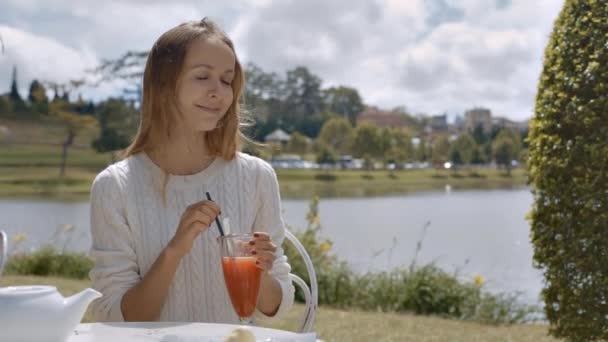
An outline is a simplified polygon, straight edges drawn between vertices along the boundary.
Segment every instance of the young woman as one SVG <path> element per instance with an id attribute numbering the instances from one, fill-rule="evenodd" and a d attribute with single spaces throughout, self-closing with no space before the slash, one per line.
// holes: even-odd
<path id="1" fill-rule="evenodd" d="M 270 165 L 260 159 L 238 152 L 241 126 L 239 103 L 244 83 L 244 75 L 231 40 L 209 19 L 185 23 L 166 32 L 156 41 L 149 54 L 144 73 L 140 128 L 134 140 L 127 149 L 123 160 L 110 166 L 99 174 L 92 185 L 91 210 L 92 256 L 96 264 L 90 274 L 94 287 L 104 295 L 92 304 L 92 311 L 99 321 L 169 321 L 238 323 L 238 318 L 232 307 L 223 278 L 219 245 L 216 239 L 219 233 L 214 221 L 219 213 L 230 218 L 232 233 L 255 233 L 252 242 L 258 267 L 262 269 L 261 283 L 255 318 L 279 318 L 292 306 L 295 291 L 288 277 L 290 267 L 280 247 L 284 238 L 284 223 L 281 216 L 280 199 L 276 175 Z M 212 195 L 213 201 L 206 200 L 206 191 Z"/>

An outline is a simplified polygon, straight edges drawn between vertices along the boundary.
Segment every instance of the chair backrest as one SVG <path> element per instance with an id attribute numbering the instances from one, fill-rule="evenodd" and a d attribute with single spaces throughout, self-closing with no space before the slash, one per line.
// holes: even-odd
<path id="1" fill-rule="evenodd" d="M 293 282 L 301 288 L 304 293 L 306 305 L 304 314 L 301 320 L 298 328 L 298 332 L 303 333 L 313 332 L 312 331 L 318 304 L 318 288 L 316 274 L 311 258 L 304 247 L 294 234 L 293 235 L 287 228 L 285 231 L 285 237 L 292 243 L 303 259 L 306 267 L 310 282 L 310 288 L 303 279 L 294 274 L 290 274 L 290 277 Z"/>
<path id="2" fill-rule="evenodd" d="M 0 230 L 0 275 L 1 275 L 5 264 L 7 260 L 8 252 L 8 240 L 7 235 L 4 231 Z"/>

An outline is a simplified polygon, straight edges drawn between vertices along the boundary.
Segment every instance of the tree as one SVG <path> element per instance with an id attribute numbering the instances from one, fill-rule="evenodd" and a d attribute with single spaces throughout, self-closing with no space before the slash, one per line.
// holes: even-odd
<path id="1" fill-rule="evenodd" d="M 482 124 L 477 124 L 474 128 L 472 135 L 477 144 L 481 145 L 485 144 L 491 140 L 489 135 L 485 133 L 485 132 Z"/>
<path id="2" fill-rule="evenodd" d="M 449 160 L 450 143 L 447 136 L 441 135 L 433 142 L 431 154 L 431 161 L 435 166 L 439 165 L 443 166 L 443 164 Z"/>
<path id="3" fill-rule="evenodd" d="M 319 145 L 319 149 L 317 153 L 317 157 L 316 159 L 317 163 L 322 164 L 333 164 L 336 162 L 337 158 L 336 152 L 329 146 L 322 143 Z"/>
<path id="4" fill-rule="evenodd" d="M 336 113 L 343 117 L 347 118 L 353 126 L 356 125 L 357 116 L 363 111 L 364 107 L 360 96 L 357 90 L 349 87 L 340 86 L 338 87 L 331 87 L 323 92 L 324 101 L 329 111 Z"/>
<path id="5" fill-rule="evenodd" d="M 309 138 L 296 131 L 291 134 L 291 136 L 287 146 L 287 151 L 301 155 L 308 153 L 309 149 Z"/>
<path id="6" fill-rule="evenodd" d="M 248 63 L 245 68 L 246 78 L 246 82 L 244 96 L 244 100 L 247 108 L 255 115 L 257 119 L 264 123 L 268 122 L 271 117 L 280 117 L 283 111 L 277 100 L 281 100 L 285 98 L 285 85 L 283 80 L 275 72 L 269 73 L 266 72 L 258 66 L 252 63 Z M 268 130 L 270 131 L 276 129 L 278 125 L 275 125 Z"/>
<path id="7" fill-rule="evenodd" d="M 393 139 L 391 130 L 387 128 L 381 128 L 383 129 L 378 129 L 377 134 L 378 145 L 375 157 L 377 158 L 381 158 L 385 166 L 390 162 L 393 161 L 389 153 L 393 144 Z"/>
<path id="8" fill-rule="evenodd" d="M 302 120 L 306 116 L 310 116 L 320 112 L 324 109 L 321 91 L 321 79 L 317 76 L 313 74 L 305 66 L 299 66 L 292 70 L 287 71 L 285 87 L 286 87 L 286 103 L 288 113 L 297 120 Z"/>
<path id="9" fill-rule="evenodd" d="M 62 151 L 60 169 L 60 176 L 64 177 L 67 163 L 68 149 L 73 145 L 75 137 L 84 129 L 94 126 L 96 122 L 94 118 L 90 116 L 81 116 L 77 113 L 71 110 L 69 103 L 62 100 L 58 100 L 51 103 L 49 108 L 51 115 L 63 124 L 66 130 L 65 134 L 66 134 L 65 138 L 62 144 Z"/>
<path id="10" fill-rule="evenodd" d="M 9 116 L 12 112 L 12 104 L 8 96 L 6 95 L 0 95 L 0 116 L 4 117 Z"/>
<path id="11" fill-rule="evenodd" d="M 510 175 L 512 167 L 512 161 L 518 158 L 521 148 L 521 142 L 518 134 L 508 129 L 502 129 L 498 134 L 492 146 L 493 155 L 497 165 L 502 165 L 507 170 L 507 174 Z"/>
<path id="12" fill-rule="evenodd" d="M 48 98 L 46 93 L 46 89 L 43 84 L 38 81 L 39 80 L 34 79 L 31 83 L 30 85 L 28 99 L 31 103 L 46 103 L 48 102 Z"/>
<path id="13" fill-rule="evenodd" d="M 17 68 L 18 67 L 14 66 L 12 75 L 11 88 L 9 94 L 9 99 L 12 103 L 13 109 L 16 112 L 22 112 L 27 109 L 24 101 L 19 92 L 18 86 L 17 75 Z"/>
<path id="14" fill-rule="evenodd" d="M 399 129 L 395 129 L 390 132 L 390 147 L 388 150 L 388 154 L 389 158 L 397 164 L 397 168 L 401 168 L 406 161 L 413 159 L 414 155 L 414 149 L 411 136 L 403 130 Z"/>
<path id="15" fill-rule="evenodd" d="M 566 0 L 557 20 L 545 51 L 544 66 L 540 78 L 529 138 L 529 155 L 527 166 L 534 196 L 534 204 L 529 216 L 531 223 L 531 237 L 534 247 L 534 260 L 537 267 L 543 270 L 546 282 L 542 294 L 550 335 L 570 341 L 596 341 L 608 339 L 607 293 L 608 285 L 608 237 L 605 230 L 608 225 L 608 122 L 606 118 L 608 105 L 608 35 L 608 8 L 605 1 L 593 0 Z"/>
<path id="16" fill-rule="evenodd" d="M 332 118 L 324 123 L 319 134 L 318 139 L 325 144 L 331 147 L 336 152 L 340 154 L 347 154 L 351 151 L 354 137 L 354 130 L 347 118 Z"/>
<path id="17" fill-rule="evenodd" d="M 415 159 L 420 162 L 426 162 L 429 158 L 430 154 L 428 146 L 424 138 L 421 138 L 415 150 Z"/>
<path id="18" fill-rule="evenodd" d="M 128 51 L 117 59 L 104 59 L 95 69 L 88 71 L 96 80 L 89 82 L 93 86 L 98 86 L 105 82 L 120 80 L 128 84 L 124 90 L 124 94 L 134 96 L 138 105 L 141 104 L 143 92 L 142 85 L 143 75 L 145 64 L 150 51 Z"/>
<path id="19" fill-rule="evenodd" d="M 92 147 L 98 152 L 102 153 L 109 152 L 113 152 L 127 147 L 131 139 L 136 134 L 138 115 L 136 109 L 121 99 L 111 98 L 101 104 L 97 114 L 97 118 L 100 128 L 100 136 L 92 142 Z M 115 155 L 112 153 L 112 161 Z"/>
<path id="20" fill-rule="evenodd" d="M 28 99 L 30 103 L 32 111 L 43 114 L 48 114 L 48 99 L 44 85 L 37 80 L 33 80 L 30 85 Z"/>
<path id="21" fill-rule="evenodd" d="M 475 152 L 477 145 L 473 137 L 469 133 L 464 133 L 457 138 L 452 145 L 450 151 L 450 159 L 454 164 L 459 165 L 468 165 L 472 162 Z"/>
<path id="22" fill-rule="evenodd" d="M 378 156 L 381 149 L 379 136 L 377 127 L 373 125 L 364 123 L 358 126 L 355 130 L 353 146 L 353 151 L 356 156 L 361 157 L 367 155 L 373 158 Z"/>

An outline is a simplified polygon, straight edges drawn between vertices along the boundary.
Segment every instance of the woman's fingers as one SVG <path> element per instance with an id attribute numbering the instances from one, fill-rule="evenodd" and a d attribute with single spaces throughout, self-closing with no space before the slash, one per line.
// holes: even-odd
<path id="1" fill-rule="evenodd" d="M 192 211 L 188 216 L 184 218 L 184 222 L 186 227 L 192 227 L 193 224 L 198 222 L 199 226 L 202 225 L 202 227 L 198 227 L 203 230 L 209 227 L 214 218 L 210 217 L 209 215 L 198 210 L 194 211 Z"/>
<path id="2" fill-rule="evenodd" d="M 267 241 L 271 241 L 271 239 L 269 235 L 265 232 L 256 232 L 252 235 L 254 236 L 254 240 Z"/>
<path id="3" fill-rule="evenodd" d="M 262 269 L 267 271 L 271 270 L 275 259 L 275 256 L 273 252 L 268 250 L 257 250 L 257 249 L 252 251 L 252 253 L 256 258 L 256 263 L 258 267 Z"/>
<path id="4" fill-rule="evenodd" d="M 273 242 L 269 241 L 257 240 L 253 240 L 252 247 L 253 245 L 256 250 L 264 250 L 269 251 L 274 253 L 277 249 L 277 247 Z"/>

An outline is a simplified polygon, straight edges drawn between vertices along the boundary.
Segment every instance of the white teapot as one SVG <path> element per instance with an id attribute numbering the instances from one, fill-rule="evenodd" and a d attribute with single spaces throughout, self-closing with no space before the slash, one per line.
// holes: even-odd
<path id="1" fill-rule="evenodd" d="M 81 320 L 89 304 L 95 299 L 101 297 L 101 293 L 92 289 L 86 289 L 66 299 L 52 286 L 10 286 L 8 287 L 0 287 L 0 342 L 60 342 L 65 341 Z M 0 230 L 0 273 L 6 260 L 6 234 Z"/>

